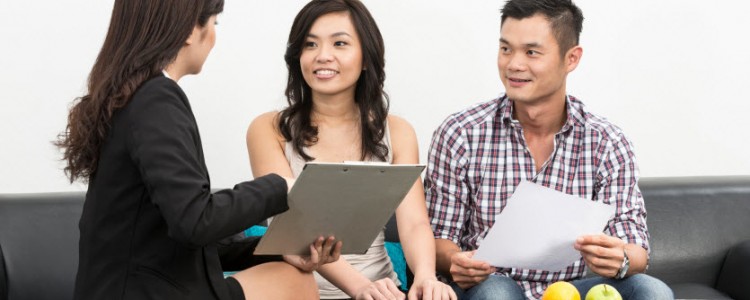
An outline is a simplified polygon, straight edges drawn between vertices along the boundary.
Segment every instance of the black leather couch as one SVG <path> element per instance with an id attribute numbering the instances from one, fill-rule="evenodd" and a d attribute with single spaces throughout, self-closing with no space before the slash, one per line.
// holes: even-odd
<path id="1" fill-rule="evenodd" d="M 718 176 L 705 177 L 643 178 L 640 184 L 646 202 L 652 250 L 650 267 L 648 273 L 665 281 L 673 290 L 677 299 L 750 299 L 750 207 L 750 176 Z M 0 300 L 20 300 L 71 299 L 77 264 L 78 232 L 77 223 L 81 213 L 84 194 L 79 192 L 65 193 L 13 194 L 0 194 Z M 398 242 L 395 224 L 390 223 L 386 232 L 386 240 Z"/>
<path id="2" fill-rule="evenodd" d="M 84 193 L 78 192 L 60 193 L 16 194 L 0 194 L 0 300 L 44 300 L 58 299 L 63 300 L 72 299 L 76 272 L 78 263 L 78 243 L 79 237 L 78 222 L 82 212 Z"/>
<path id="3" fill-rule="evenodd" d="M 732 177 L 697 177 L 645 178 L 641 180 L 640 186 L 646 205 L 651 248 L 650 263 L 647 273 L 661 279 L 672 288 L 676 298 L 697 299 L 750 299 L 750 176 L 734 176 Z"/>

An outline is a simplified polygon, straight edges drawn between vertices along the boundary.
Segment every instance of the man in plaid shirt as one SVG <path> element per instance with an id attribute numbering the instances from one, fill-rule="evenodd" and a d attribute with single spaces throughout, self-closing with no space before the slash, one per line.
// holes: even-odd
<path id="1" fill-rule="evenodd" d="M 498 66 L 506 94 L 500 98 L 477 105 L 448 117 L 434 133 L 425 183 L 429 214 L 436 237 L 437 269 L 451 284 L 461 299 L 509 299 L 540 298 L 549 283 L 562 280 L 572 282 L 583 296 L 594 284 L 605 283 L 615 286 L 626 299 L 672 299 L 672 292 L 663 282 L 642 273 L 647 269 L 649 247 L 644 202 L 637 185 L 638 171 L 631 145 L 620 129 L 602 118 L 590 113 L 579 100 L 566 94 L 566 76 L 578 66 L 583 50 L 578 44 L 583 18 L 580 10 L 571 0 L 509 0 L 502 10 L 501 32 Z M 501 218 L 507 200 L 523 179 L 566 193 L 616 206 L 616 214 L 609 222 L 603 234 L 581 236 L 571 245 L 582 254 L 580 260 L 558 271 L 520 269 L 509 266 L 492 266 L 471 257 L 497 218 Z M 587 267 L 597 275 L 583 280 Z M 528 217 L 528 222 L 534 222 L 534 215 Z"/>

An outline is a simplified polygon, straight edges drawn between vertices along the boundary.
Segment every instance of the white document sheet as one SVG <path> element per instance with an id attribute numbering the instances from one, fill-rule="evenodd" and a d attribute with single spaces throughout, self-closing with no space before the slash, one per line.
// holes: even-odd
<path id="1" fill-rule="evenodd" d="M 581 258 L 581 254 L 573 248 L 576 238 L 582 235 L 603 233 L 609 219 L 614 216 L 615 206 L 580 198 L 529 182 L 525 181 L 520 183 L 484 239 L 475 254 L 474 259 L 485 261 L 496 267 L 532 269 L 536 270 L 559 271 Z"/>

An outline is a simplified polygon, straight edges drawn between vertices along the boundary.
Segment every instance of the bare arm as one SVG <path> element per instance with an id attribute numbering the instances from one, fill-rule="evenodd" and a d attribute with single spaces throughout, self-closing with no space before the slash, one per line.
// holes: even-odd
<path id="1" fill-rule="evenodd" d="M 285 177 L 294 177 L 288 162 L 285 157 L 284 150 L 285 141 L 283 137 L 276 128 L 275 124 L 278 113 L 274 112 L 270 112 L 258 116 L 250 125 L 247 131 L 246 142 L 253 176 L 257 177 L 272 173 Z"/>
<path id="2" fill-rule="evenodd" d="M 423 185 L 419 177 L 395 212 L 399 231 L 399 237 L 402 242 L 405 257 L 415 276 L 414 284 L 409 294 L 409 299 L 416 299 L 418 294 L 423 295 L 423 299 L 457 299 L 450 287 L 438 281 L 436 277 L 435 240 L 428 218 Z M 389 121 L 393 154 L 393 164 L 414 164 L 419 163 L 419 156 L 416 135 L 411 125 L 400 117 L 390 116 Z"/>
<path id="3" fill-rule="evenodd" d="M 436 239 L 435 241 L 437 257 L 437 271 L 442 275 L 453 280 L 450 272 L 451 264 L 451 257 L 456 253 L 462 252 L 461 250 L 456 244 L 449 240 L 443 239 Z"/>
<path id="4" fill-rule="evenodd" d="M 630 262 L 630 266 L 626 274 L 627 276 L 639 273 L 645 272 L 648 261 L 648 254 L 646 250 L 639 245 L 633 244 L 626 244 L 625 247 Z"/>
<path id="5" fill-rule="evenodd" d="M 407 262 L 413 269 L 416 278 L 435 278 L 435 246 L 432 230 L 428 220 L 423 187 L 421 179 L 417 179 L 403 201 L 396 210 L 396 215 L 399 231 L 399 235 Z M 411 126 L 401 118 L 390 116 L 389 121 L 393 153 L 393 164 L 415 164 L 419 162 L 416 136 Z"/>

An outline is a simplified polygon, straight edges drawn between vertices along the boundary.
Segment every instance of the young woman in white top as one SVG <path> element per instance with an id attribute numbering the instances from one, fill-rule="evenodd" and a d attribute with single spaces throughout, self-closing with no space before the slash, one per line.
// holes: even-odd
<path id="1" fill-rule="evenodd" d="M 418 164 L 418 148 L 415 133 L 410 124 L 401 118 L 388 114 L 388 97 L 383 91 L 384 73 L 384 49 L 382 36 L 371 15 L 359 0 L 313 0 L 300 11 L 292 25 L 285 58 L 289 72 L 286 94 L 289 106 L 280 112 L 270 112 L 257 117 L 248 128 L 247 142 L 253 173 L 256 177 L 271 173 L 297 177 L 305 162 L 384 161 L 396 164 Z M 320 267 L 316 276 L 322 299 L 350 298 L 361 299 L 402 299 L 406 296 L 398 289 L 398 281 L 384 248 L 382 232 L 365 255 L 345 255 L 337 262 Z M 400 238 L 408 264 L 415 275 L 414 283 L 408 294 L 409 299 L 456 299 L 450 287 L 436 280 L 434 238 L 428 219 L 421 180 L 417 180 L 396 212 Z"/>

